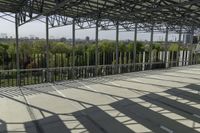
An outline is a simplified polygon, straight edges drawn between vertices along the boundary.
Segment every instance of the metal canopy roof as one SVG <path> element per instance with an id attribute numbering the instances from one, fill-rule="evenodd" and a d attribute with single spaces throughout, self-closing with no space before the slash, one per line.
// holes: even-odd
<path id="1" fill-rule="evenodd" d="M 67 18 L 75 18 L 78 22 L 91 20 L 90 21 L 100 20 L 98 21 L 109 21 L 114 22 L 119 21 L 119 23 L 143 23 L 147 25 L 152 24 L 162 24 L 172 26 L 181 26 L 200 28 L 200 0 L 0 0 L 0 12 L 6 12 L 17 13 L 19 16 L 20 24 L 22 24 L 31 21 L 31 20 L 40 16 L 55 16 L 51 20 L 59 22 L 62 22 L 62 25 L 71 24 L 66 20 L 70 20 Z"/>

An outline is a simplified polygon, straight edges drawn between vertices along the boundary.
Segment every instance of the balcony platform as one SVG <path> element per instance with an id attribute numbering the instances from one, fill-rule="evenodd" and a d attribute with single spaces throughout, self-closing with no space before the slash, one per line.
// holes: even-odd
<path id="1" fill-rule="evenodd" d="M 0 88 L 0 133 L 88 133 L 86 132 L 95 133 L 148 133 L 152 132 L 161 133 L 196 133 L 200 132 L 200 65 L 194 65 L 161 70 L 156 70 L 139 72 L 116 75 L 95 78 L 72 81 L 67 81 L 25 86 L 20 88 L 16 87 Z"/>

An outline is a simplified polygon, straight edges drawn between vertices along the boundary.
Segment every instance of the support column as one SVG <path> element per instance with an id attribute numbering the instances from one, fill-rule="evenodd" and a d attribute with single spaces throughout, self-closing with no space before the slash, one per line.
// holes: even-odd
<path id="1" fill-rule="evenodd" d="M 76 75 L 75 74 L 75 68 L 74 70 L 75 64 L 75 19 L 73 19 L 72 30 L 72 77 L 74 80 Z"/>
<path id="2" fill-rule="evenodd" d="M 99 26 L 99 22 L 97 19 L 96 24 L 96 35 L 95 33 L 96 37 L 96 40 L 95 38 L 96 42 L 95 55 L 95 63 L 96 67 L 95 70 L 96 68 L 96 73 L 95 73 L 97 77 L 98 75 L 98 68 L 99 62 L 98 49 L 98 40 L 99 34 L 98 36 L 99 31 L 98 30 Z"/>
<path id="3" fill-rule="evenodd" d="M 150 63 L 149 61 L 150 65 L 150 69 L 152 69 L 152 47 L 153 43 L 154 29 L 154 25 L 152 25 L 151 30 L 150 44 L 149 57 L 149 59 Z"/>
<path id="4" fill-rule="evenodd" d="M 134 49 L 133 53 L 134 51 L 133 63 L 134 67 L 134 71 L 136 71 L 136 63 L 137 49 L 137 28 L 138 24 L 136 23 L 135 24 L 134 40 Z"/>
<path id="5" fill-rule="evenodd" d="M 168 54 L 168 49 L 167 51 L 168 45 L 168 37 L 169 29 L 167 25 L 166 29 L 165 42 L 165 57 L 164 55 L 165 68 L 168 68 L 169 67 Z"/>
<path id="6" fill-rule="evenodd" d="M 116 73 L 119 73 L 119 23 L 117 20 L 116 27 Z"/>
<path id="7" fill-rule="evenodd" d="M 194 34 L 194 27 L 192 27 L 191 38 L 191 48 L 188 52 L 188 56 L 191 56 L 189 57 L 188 58 L 188 65 L 192 65 L 193 59 L 193 42 L 194 36 L 193 38 Z"/>
<path id="8" fill-rule="evenodd" d="M 181 44 L 182 34 L 182 27 L 181 25 L 179 32 L 179 39 L 178 43 L 179 47 L 180 47 L 182 43 Z M 177 66 L 179 66 L 180 62 L 179 63 L 180 59 L 180 49 L 178 47 L 177 56 Z"/>
<path id="9" fill-rule="evenodd" d="M 45 51 L 46 57 L 46 82 L 50 82 L 50 78 L 49 67 L 49 29 L 48 20 L 48 16 L 46 16 L 46 47 Z"/>
<path id="10" fill-rule="evenodd" d="M 19 54 L 19 37 L 18 26 L 19 22 L 18 18 L 18 14 L 15 14 L 15 25 L 16 39 L 16 59 L 17 73 L 17 86 L 21 87 L 20 86 L 20 69 Z"/>

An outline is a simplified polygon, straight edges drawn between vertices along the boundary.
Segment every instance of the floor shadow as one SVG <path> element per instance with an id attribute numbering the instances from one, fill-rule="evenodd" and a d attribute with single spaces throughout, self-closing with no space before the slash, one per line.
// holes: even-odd
<path id="1" fill-rule="evenodd" d="M 147 79 L 160 80 L 165 82 L 169 82 L 167 81 L 175 83 L 186 84 L 190 83 L 191 82 L 180 81 L 182 80 L 179 81 L 177 80 L 165 79 L 157 77 L 147 77 L 146 75 L 145 79 Z"/>
<path id="2" fill-rule="evenodd" d="M 55 115 L 42 119 L 38 120 L 25 123 L 24 125 L 27 133 L 71 133 L 70 131 L 63 122 L 57 115 Z"/>
<path id="3" fill-rule="evenodd" d="M 8 133 L 7 129 L 7 125 L 5 121 L 4 123 L 4 121 L 0 119 L 0 133 Z"/>
<path id="4" fill-rule="evenodd" d="M 185 88 L 188 88 L 192 90 L 200 91 L 200 85 L 192 84 L 185 86 Z"/>
<path id="5" fill-rule="evenodd" d="M 180 78 L 178 77 L 183 78 L 187 78 L 185 79 L 190 78 L 190 79 L 199 80 L 200 78 L 200 77 L 198 78 L 191 75 L 191 76 L 185 74 L 177 73 L 176 74 L 176 75 L 169 73 L 164 74 L 166 73 L 162 74 L 159 75 L 168 76 L 176 77 Z M 159 73 L 158 72 L 158 74 L 159 74 Z"/>
<path id="6" fill-rule="evenodd" d="M 200 101 L 200 95 L 196 94 L 190 92 L 175 88 L 167 90 L 165 92 L 172 95 L 185 99 L 187 99 L 187 100 L 199 103 Z"/>
<path id="7" fill-rule="evenodd" d="M 122 123 L 121 123 L 114 118 L 109 115 L 105 112 L 99 108 L 95 106 L 94 107 L 88 108 L 81 111 L 80 111 L 73 113 L 73 114 L 77 119 L 80 122 L 86 127 L 89 132 L 94 133 L 133 133 L 133 131 L 131 130 Z"/>
<path id="8" fill-rule="evenodd" d="M 111 104 L 112 108 L 113 107 L 122 113 L 133 119 L 150 129 L 154 132 L 159 133 L 173 132 L 178 133 L 198 133 L 194 129 L 187 127 L 181 124 L 174 120 L 170 119 L 167 117 L 160 114 L 145 107 L 128 99 L 124 99 L 124 100 L 119 101 Z"/>
<path id="9" fill-rule="evenodd" d="M 184 104 L 168 98 L 166 97 L 161 96 L 156 94 L 151 93 L 151 94 L 146 95 L 139 97 L 142 99 L 148 102 L 163 108 L 166 110 L 168 110 L 175 113 L 185 117 L 185 118 L 190 119 L 192 120 L 200 123 L 200 119 L 196 116 L 200 116 L 200 110 L 191 106 Z"/>

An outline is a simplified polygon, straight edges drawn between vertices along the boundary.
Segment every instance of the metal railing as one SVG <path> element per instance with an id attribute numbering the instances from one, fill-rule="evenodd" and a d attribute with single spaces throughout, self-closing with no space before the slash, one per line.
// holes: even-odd
<path id="1" fill-rule="evenodd" d="M 116 74 L 133 72 L 138 71 L 143 71 L 153 69 L 160 69 L 168 67 L 174 67 L 190 65 L 196 64 L 200 62 L 198 55 L 192 55 L 191 57 L 186 58 L 186 57 L 170 59 L 166 62 L 163 60 L 155 62 L 150 63 L 150 61 L 146 62 L 146 58 L 142 63 L 135 63 L 137 64 L 129 63 L 131 64 L 107 65 L 99 65 L 97 69 L 96 66 L 78 66 L 71 68 L 73 67 L 61 67 L 51 68 L 47 69 L 47 68 L 25 69 L 20 69 L 19 75 L 19 82 L 20 86 L 50 82 L 53 82 L 65 80 L 70 80 L 84 78 L 89 78 L 99 76 L 113 75 Z M 4 87 L 17 86 L 17 70 L 15 69 L 13 70 L 0 70 L 0 87 Z"/>

